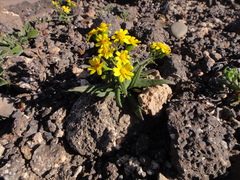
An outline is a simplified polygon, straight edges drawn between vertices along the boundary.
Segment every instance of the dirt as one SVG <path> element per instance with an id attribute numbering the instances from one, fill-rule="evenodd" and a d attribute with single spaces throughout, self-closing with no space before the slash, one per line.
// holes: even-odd
<path id="1" fill-rule="evenodd" d="M 0 4 L 4 6 L 14 5 L 19 4 L 25 1 L 29 2 L 30 3 L 34 3 L 38 1 L 39 0 L 6 0 L 8 1 L 4 0 L 0 0 Z"/>
<path id="2" fill-rule="evenodd" d="M 227 66 L 240 70 L 240 1 L 236 0 L 227 1 L 219 0 L 198 1 L 154 0 L 125 1 L 81 0 L 77 1 L 77 7 L 73 9 L 74 16 L 66 23 L 57 21 L 57 13 L 50 0 L 38 1 L 0 1 L 5 6 L 1 8 L 2 17 L 8 17 L 0 21 L 1 32 L 6 33 L 12 32 L 30 21 L 32 28 L 39 30 L 39 35 L 23 46 L 23 52 L 20 56 L 12 55 L 8 56 L 0 64 L 5 70 L 1 76 L 11 85 L 0 87 L 0 179 L 120 179 L 160 179 L 164 176 L 169 179 L 197 179 L 234 180 L 240 179 L 239 168 L 240 146 L 240 105 L 235 91 L 219 82 L 223 69 Z M 147 68 L 158 70 L 163 78 L 174 81 L 176 85 L 169 85 L 172 93 L 161 109 L 154 101 L 155 96 L 144 98 L 150 100 L 152 104 L 157 105 L 152 114 L 144 115 L 145 121 L 141 120 L 135 116 L 130 108 L 120 109 L 113 99 L 92 98 L 84 94 L 67 91 L 74 87 L 87 84 L 98 84 L 100 79 L 95 76 L 90 76 L 87 70 L 89 60 L 97 54 L 92 42 L 87 42 L 87 33 L 92 29 L 98 26 L 101 22 L 112 24 L 109 31 L 113 32 L 122 27 L 129 30 L 129 34 L 143 42 L 132 52 L 132 56 L 142 61 L 148 56 L 147 47 L 152 41 L 163 42 L 171 46 L 172 54 L 157 61 Z M 180 34 L 176 35 L 169 29 L 174 22 L 180 22 L 182 28 L 186 28 Z M 165 93 L 161 93 L 156 97 L 161 98 Z M 155 93 L 149 91 L 148 96 Z M 122 15 L 127 12 L 127 16 Z"/>

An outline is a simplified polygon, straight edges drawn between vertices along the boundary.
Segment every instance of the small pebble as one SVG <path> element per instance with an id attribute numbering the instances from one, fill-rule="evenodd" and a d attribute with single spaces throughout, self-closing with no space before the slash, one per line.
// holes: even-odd
<path id="1" fill-rule="evenodd" d="M 183 22 L 179 21 L 174 23 L 170 26 L 170 33 L 174 36 L 179 39 L 185 35 L 187 33 L 188 29 L 188 28 Z"/>
<path id="2" fill-rule="evenodd" d="M 14 108 L 13 106 L 13 102 L 12 99 L 6 96 L 0 94 L 0 116 L 8 118 L 12 113 Z"/>

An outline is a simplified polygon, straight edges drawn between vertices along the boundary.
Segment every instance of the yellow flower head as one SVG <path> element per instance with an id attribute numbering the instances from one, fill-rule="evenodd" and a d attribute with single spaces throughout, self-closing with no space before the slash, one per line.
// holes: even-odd
<path id="1" fill-rule="evenodd" d="M 71 1 L 73 0 L 67 0 L 68 6 L 74 7 L 78 6 L 73 2 Z"/>
<path id="2" fill-rule="evenodd" d="M 52 1 L 52 4 L 55 6 L 59 5 L 58 4 L 58 2 L 56 1 Z"/>
<path id="3" fill-rule="evenodd" d="M 113 68 L 114 76 L 118 77 L 119 75 L 119 82 L 123 82 L 126 79 L 130 80 L 131 78 L 131 77 L 135 74 L 130 71 L 134 68 L 133 67 L 130 63 L 128 63 L 122 66 L 122 63 L 120 61 L 115 65 L 118 67 Z"/>
<path id="4" fill-rule="evenodd" d="M 88 31 L 88 35 L 87 40 L 89 41 L 92 36 L 92 35 L 96 35 L 98 32 L 98 30 L 96 29 L 92 29 L 89 33 Z"/>
<path id="5" fill-rule="evenodd" d="M 117 51 L 116 54 L 117 55 L 114 59 L 117 61 L 119 61 L 123 63 L 124 64 L 126 64 L 130 62 L 129 59 L 130 61 L 130 56 L 127 54 L 130 53 L 126 50 L 121 50 L 121 52 Z"/>
<path id="6" fill-rule="evenodd" d="M 151 50 L 152 49 L 161 50 L 162 53 L 168 55 L 172 54 L 171 53 L 171 50 L 166 44 L 159 42 L 158 43 L 154 42 L 150 45 Z"/>
<path id="7" fill-rule="evenodd" d="M 108 59 L 112 57 L 113 57 L 113 50 L 114 52 L 115 48 L 106 47 L 108 48 L 100 48 L 98 51 L 99 55 L 97 56 L 102 57 L 102 56 L 107 59 Z"/>
<path id="8" fill-rule="evenodd" d="M 110 39 L 107 34 L 102 34 L 104 35 L 100 34 L 98 36 L 97 34 L 96 40 L 98 41 L 95 46 L 97 47 L 106 48 L 110 46 L 111 46 L 112 42 L 111 44 Z"/>
<path id="9" fill-rule="evenodd" d="M 100 57 L 94 57 L 93 59 L 89 60 L 89 62 L 92 67 L 89 67 L 88 70 L 90 71 L 90 75 L 94 74 L 96 71 L 98 75 L 101 75 L 102 73 L 102 68 L 105 64 L 105 62 L 101 62 L 100 59 Z"/>
<path id="10" fill-rule="evenodd" d="M 71 9 L 70 8 L 66 6 L 62 6 L 63 11 L 66 13 L 70 13 Z"/>
<path id="11" fill-rule="evenodd" d="M 102 32 L 104 33 L 108 32 L 108 26 L 112 25 L 111 24 L 101 23 L 99 27 L 97 29 Z"/>
<path id="12" fill-rule="evenodd" d="M 127 37 L 129 38 L 129 43 L 133 45 L 134 46 L 138 46 L 137 42 L 138 43 L 141 43 L 141 41 L 140 41 L 134 37 L 132 36 Z"/>
<path id="13" fill-rule="evenodd" d="M 121 30 L 113 32 L 117 35 L 113 35 L 112 38 L 113 40 L 114 38 L 114 42 L 119 42 L 121 44 L 125 44 L 123 43 L 130 44 L 129 41 L 128 35 L 126 35 L 128 32 L 128 30 L 119 29 Z"/>

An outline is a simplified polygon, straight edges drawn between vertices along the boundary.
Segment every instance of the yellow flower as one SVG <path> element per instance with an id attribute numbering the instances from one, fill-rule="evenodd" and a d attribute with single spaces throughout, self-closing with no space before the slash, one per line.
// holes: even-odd
<path id="1" fill-rule="evenodd" d="M 123 82 L 126 79 L 130 80 L 131 79 L 131 75 L 132 76 L 135 74 L 130 71 L 134 68 L 133 67 L 130 63 L 128 63 L 123 66 L 122 67 L 122 63 L 120 61 L 115 65 L 118 67 L 114 68 L 113 67 L 114 76 L 118 77 L 119 75 L 119 82 Z"/>
<path id="2" fill-rule="evenodd" d="M 54 1 L 52 1 L 52 4 L 56 6 L 58 5 L 58 2 Z"/>
<path id="3" fill-rule="evenodd" d="M 128 42 L 134 46 L 138 46 L 137 42 L 138 43 L 141 43 L 141 41 L 140 41 L 134 37 L 132 36 L 127 37 L 130 38 L 128 40 L 130 41 Z"/>
<path id="4" fill-rule="evenodd" d="M 117 61 L 119 61 L 123 63 L 124 64 L 130 63 L 129 62 L 130 56 L 127 54 L 130 53 L 126 50 L 121 50 L 121 52 L 117 51 L 116 54 L 117 55 L 114 59 Z"/>
<path id="5" fill-rule="evenodd" d="M 71 9 L 70 8 L 66 6 L 62 6 L 64 12 L 66 13 L 70 13 Z"/>
<path id="6" fill-rule="evenodd" d="M 76 5 L 73 1 L 72 3 L 72 0 L 67 0 L 68 6 L 75 7 L 76 7 Z"/>
<path id="7" fill-rule="evenodd" d="M 76 7 L 77 6 L 73 1 L 71 5 L 72 7 Z"/>
<path id="8" fill-rule="evenodd" d="M 117 35 L 113 35 L 112 38 L 113 40 L 114 38 L 114 42 L 119 42 L 121 44 L 125 44 L 123 43 L 130 44 L 129 41 L 128 36 L 126 35 L 128 32 L 128 30 L 119 29 L 121 30 L 113 32 Z"/>
<path id="9" fill-rule="evenodd" d="M 102 34 L 104 35 L 100 34 L 98 36 L 97 34 L 96 40 L 98 41 L 95 46 L 98 47 L 105 48 L 109 47 L 112 43 L 111 44 L 110 39 L 107 34 Z"/>
<path id="10" fill-rule="evenodd" d="M 150 45 L 151 50 L 152 49 L 161 50 L 162 53 L 168 55 L 172 54 L 171 53 L 171 50 L 166 44 L 159 42 L 158 43 L 154 42 Z"/>
<path id="11" fill-rule="evenodd" d="M 98 50 L 99 56 L 99 57 L 103 57 L 102 56 L 107 59 L 110 59 L 108 58 L 113 57 L 113 51 L 116 49 L 112 48 L 106 47 L 108 48 L 101 48 Z"/>
<path id="12" fill-rule="evenodd" d="M 94 74 L 96 71 L 98 75 L 101 75 L 102 73 L 102 68 L 105 64 L 105 62 L 100 62 L 100 58 L 98 57 L 94 57 L 93 59 L 89 60 L 89 62 L 92 67 L 89 67 L 88 70 L 90 71 L 90 75 Z"/>
<path id="13" fill-rule="evenodd" d="M 89 41 L 92 36 L 93 35 L 98 33 L 98 30 L 96 29 L 92 29 L 89 33 L 88 31 L 88 35 L 87 40 Z"/>
<path id="14" fill-rule="evenodd" d="M 102 32 L 104 32 L 102 33 L 108 32 L 108 26 L 112 25 L 111 24 L 101 23 L 99 27 L 97 29 Z"/>

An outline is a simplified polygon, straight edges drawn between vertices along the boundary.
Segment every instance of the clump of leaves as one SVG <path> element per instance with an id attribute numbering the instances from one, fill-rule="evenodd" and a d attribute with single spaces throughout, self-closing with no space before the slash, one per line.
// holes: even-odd
<path id="1" fill-rule="evenodd" d="M 140 118 L 143 119 L 142 110 L 140 105 L 137 100 L 136 96 L 136 90 L 141 90 L 142 88 L 152 86 L 164 84 L 174 84 L 174 82 L 163 79 L 149 79 L 148 76 L 152 71 L 142 71 L 148 64 L 154 63 L 154 60 L 158 59 L 171 54 L 171 50 L 166 44 L 159 42 L 153 42 L 150 46 L 150 58 L 140 62 L 133 64 L 133 59 L 129 54 L 141 41 L 132 36 L 128 35 L 128 30 L 119 29 L 119 31 L 115 31 L 114 35 L 110 36 L 108 28 L 111 24 L 101 23 L 100 26 L 95 29 L 92 29 L 88 34 L 88 40 L 92 40 L 95 42 L 95 46 L 98 47 L 98 55 L 90 60 L 88 61 L 91 66 L 87 69 L 90 71 L 90 75 L 97 74 L 103 79 L 103 83 L 96 85 L 81 86 L 68 90 L 71 91 L 75 91 L 83 93 L 88 93 L 100 97 L 114 97 L 119 107 L 123 108 L 126 103 L 130 105 L 135 114 Z"/>
<path id="2" fill-rule="evenodd" d="M 127 10 L 125 10 L 118 16 L 121 18 L 126 21 L 127 20 L 131 17 L 130 16 Z"/>
<path id="3" fill-rule="evenodd" d="M 237 68 L 233 68 L 227 67 L 225 68 L 224 68 L 223 72 L 223 76 L 221 77 L 220 82 L 224 84 L 236 92 L 238 99 L 239 102 L 240 100 L 240 73 L 239 73 Z"/>
<path id="4" fill-rule="evenodd" d="M 28 43 L 30 39 L 35 38 L 39 33 L 40 32 L 30 27 L 30 23 L 27 23 L 21 30 L 17 32 L 9 33 L 10 34 L 0 36 L 0 62 L 8 55 L 20 55 L 23 51 L 22 45 Z"/>
<path id="5" fill-rule="evenodd" d="M 4 71 L 4 70 L 0 65 L 0 86 L 7 85 L 9 84 L 2 78 L 1 77 L 1 76 Z"/>

